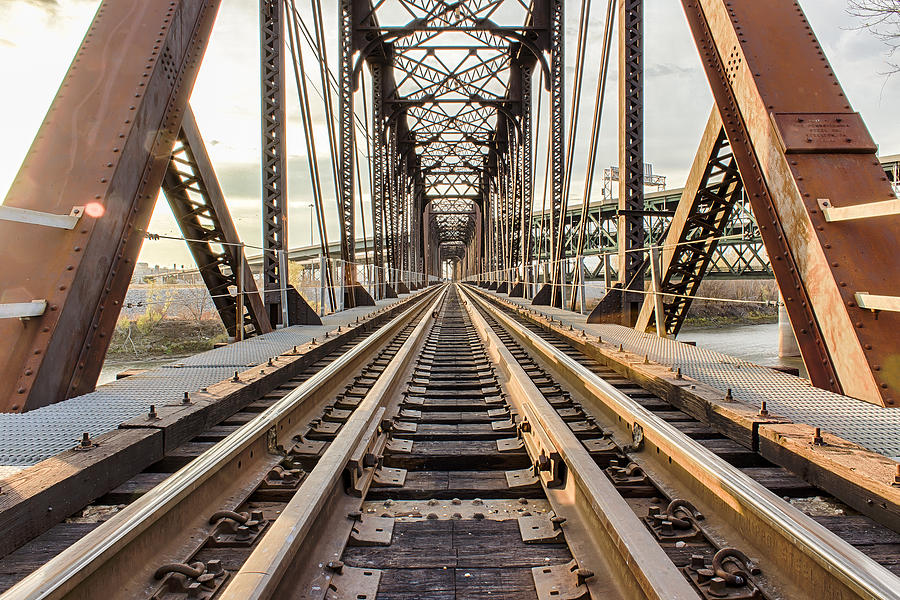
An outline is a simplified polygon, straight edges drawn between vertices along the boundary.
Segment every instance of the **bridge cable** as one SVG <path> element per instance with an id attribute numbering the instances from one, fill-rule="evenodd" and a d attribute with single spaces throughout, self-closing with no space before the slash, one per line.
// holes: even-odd
<path id="1" fill-rule="evenodd" d="M 563 184 L 563 197 L 568 203 L 569 190 L 573 168 L 572 168 L 581 101 L 581 93 L 583 78 L 590 10 L 592 0 L 582 0 L 579 21 L 579 28 L 576 53 L 575 78 L 571 101 L 571 118 L 569 124 Z M 564 223 L 564 217 L 560 215 L 560 220 Z"/>
<path id="2" fill-rule="evenodd" d="M 289 37 L 289 47 L 298 93 L 307 151 L 307 156 L 311 179 L 322 254 L 325 258 L 325 272 L 320 275 L 326 279 L 328 285 L 331 308 L 335 307 L 334 289 L 322 194 L 318 163 L 313 136 L 313 128 L 302 51 L 297 43 L 299 39 L 298 24 L 298 16 L 294 8 L 294 0 L 284 0 L 286 8 L 290 2 L 288 29 Z"/>
<path id="3" fill-rule="evenodd" d="M 330 151 L 331 151 L 336 203 L 340 213 L 341 205 L 339 155 L 335 121 L 339 120 L 335 118 L 331 87 L 329 83 L 330 79 L 330 71 L 328 67 L 326 50 L 324 42 L 324 30 L 323 30 L 321 5 L 319 0 L 310 0 L 310 4 L 313 14 L 313 24 L 315 32 L 315 51 L 319 64 L 323 98 L 325 106 L 326 118 Z M 344 82 L 345 85 L 350 85 L 350 82 Z M 342 222 L 345 216 L 341 215 Z"/>
<path id="4" fill-rule="evenodd" d="M 588 159 L 578 232 L 576 257 L 582 256 L 585 242 L 587 217 L 589 212 L 589 202 L 591 194 L 596 162 L 608 71 L 614 25 L 616 0 L 609 0 L 607 9 L 603 39 L 602 54 L 599 70 L 595 99 L 590 148 L 588 155 Z M 576 285 L 571 296 L 570 310 L 574 311 L 578 293 L 578 283 L 582 283 L 583 274 L 579 264 L 575 274 L 574 281 Z"/>

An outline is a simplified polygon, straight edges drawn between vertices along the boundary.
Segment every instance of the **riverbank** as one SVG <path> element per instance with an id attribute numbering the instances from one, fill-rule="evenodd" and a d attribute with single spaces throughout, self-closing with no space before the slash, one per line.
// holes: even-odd
<path id="1" fill-rule="evenodd" d="M 136 319 L 121 319 L 116 327 L 107 356 L 108 361 L 158 360 L 194 354 L 213 348 L 215 344 L 227 341 L 227 334 L 218 317 L 197 319 L 171 318 L 149 319 L 141 317 Z"/>
<path id="2" fill-rule="evenodd" d="M 227 341 L 227 334 L 204 288 L 194 287 L 157 285 L 131 290 L 128 305 L 115 330 L 106 361 L 112 367 L 120 366 L 122 370 L 144 362 L 165 362 L 211 349 L 217 344 Z M 750 280 L 728 281 L 707 280 L 701 283 L 696 299 L 692 303 L 684 326 L 693 329 L 713 329 L 747 325 L 773 324 L 777 322 L 777 287 L 773 280 Z"/>

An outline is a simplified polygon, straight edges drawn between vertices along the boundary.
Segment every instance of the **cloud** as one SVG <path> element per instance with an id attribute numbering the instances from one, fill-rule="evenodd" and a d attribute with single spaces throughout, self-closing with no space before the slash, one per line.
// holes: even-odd
<path id="1" fill-rule="evenodd" d="M 25 3 L 42 9 L 51 15 L 56 15 L 60 8 L 59 0 L 21 0 Z"/>
<path id="2" fill-rule="evenodd" d="M 645 75 L 651 77 L 663 77 L 673 75 L 691 75 L 696 73 L 696 70 L 691 68 L 669 63 L 658 63 L 649 65 L 645 70 Z"/>

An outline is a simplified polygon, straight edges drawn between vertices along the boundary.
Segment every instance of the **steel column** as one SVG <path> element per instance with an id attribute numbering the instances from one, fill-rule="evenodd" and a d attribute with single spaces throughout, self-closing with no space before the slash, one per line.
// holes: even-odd
<path id="1" fill-rule="evenodd" d="M 619 282 L 624 289 L 640 291 L 644 289 L 645 265 L 645 233 L 642 212 L 644 208 L 643 171 L 643 0 L 619 0 L 619 182 L 618 205 L 620 212 L 618 219 L 618 264 Z M 633 324 L 643 299 L 624 292 L 622 296 L 622 315 L 626 325 Z"/>
<path id="2" fill-rule="evenodd" d="M 285 101 L 283 36 L 284 12 L 281 0 L 260 0 L 260 41 L 262 120 L 262 177 L 263 273 L 264 300 L 271 324 L 282 323 L 282 290 L 288 286 L 287 274 L 281 272 L 279 253 L 287 249 L 287 216 L 285 132 Z"/>
<path id="3" fill-rule="evenodd" d="M 565 91 L 564 80 L 565 69 L 564 54 L 565 19 L 564 14 L 564 0 L 549 0 L 550 14 L 549 24 L 550 46 L 550 122 L 551 148 L 551 242 L 552 246 L 551 259 L 553 263 L 549 304 L 555 307 L 562 307 L 564 276 L 562 261 L 565 255 L 564 223 L 567 207 L 567 198 L 563 197 L 564 187 L 564 157 L 565 139 L 564 116 Z"/>
<path id="4" fill-rule="evenodd" d="M 373 189 L 372 208 L 373 246 L 374 252 L 373 263 L 375 268 L 376 294 L 377 300 L 385 297 L 384 283 L 385 279 L 383 271 L 384 265 L 384 243 L 383 210 L 385 202 L 386 168 L 385 154 L 387 143 L 385 136 L 385 121 L 383 96 L 384 72 L 385 66 L 380 63 L 369 62 L 372 81 L 373 161 Z"/>

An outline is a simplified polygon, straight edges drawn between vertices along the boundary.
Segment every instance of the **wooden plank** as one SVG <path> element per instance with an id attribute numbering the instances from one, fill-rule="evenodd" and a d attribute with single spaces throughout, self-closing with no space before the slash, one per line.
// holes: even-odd
<path id="1" fill-rule="evenodd" d="M 70 546 L 99 525 L 99 523 L 70 523 L 62 522 L 52 528 L 0 560 L 0 593 L 5 591 L 27 575 L 43 565 L 59 553 Z"/>
<path id="2" fill-rule="evenodd" d="M 188 464 L 194 459 L 213 446 L 215 442 L 188 442 L 166 453 L 165 457 L 153 464 L 148 471 L 163 473 L 173 473 Z"/>
<path id="3" fill-rule="evenodd" d="M 239 429 L 243 425 L 216 425 L 200 433 L 191 439 L 196 442 L 218 442 Z"/>
<path id="4" fill-rule="evenodd" d="M 892 531 L 863 515 L 841 515 L 839 516 L 816 516 L 812 518 L 831 531 L 849 543 L 855 546 L 870 545 L 900 544 L 900 533 Z"/>
<path id="5" fill-rule="evenodd" d="M 488 416 L 486 407 L 480 411 L 443 411 L 423 410 L 422 420 L 431 423 L 456 423 L 460 424 L 467 423 L 488 423 L 493 420 Z M 410 407 L 415 409 L 417 407 Z"/>
<path id="6" fill-rule="evenodd" d="M 152 472 L 148 473 L 139 473 L 113 490 L 101 497 L 100 502 L 104 504 L 126 504 L 132 502 L 147 492 L 170 476 L 170 473 L 159 473 Z"/>
<path id="7" fill-rule="evenodd" d="M 671 423 L 682 422 L 689 422 L 696 423 L 693 417 L 681 411 L 673 410 L 658 410 L 654 411 L 655 415 Z"/>
<path id="8" fill-rule="evenodd" d="M 456 592 L 455 569 L 407 569 L 383 569 L 378 592 L 378 598 L 388 598 L 392 600 L 420 600 L 426 591 L 429 600 L 456 600 L 457 596 Z"/>
<path id="9" fill-rule="evenodd" d="M 729 439 L 723 438 L 716 439 L 703 439 L 697 440 L 699 444 L 710 450 L 734 466 L 741 468 L 750 467 L 764 467 L 770 465 L 756 453 Z"/>
<path id="10" fill-rule="evenodd" d="M 406 439 L 418 440 L 475 441 L 494 440 L 511 436 L 510 432 L 499 432 L 494 430 L 490 423 L 467 423 L 459 424 L 419 422 L 415 433 L 406 433 L 402 435 Z"/>
<path id="11" fill-rule="evenodd" d="M 460 568 L 455 570 L 456 598 L 472 599 L 481 598 L 495 600 L 537 600 L 533 577 L 531 568 Z M 554 561 L 547 564 L 556 564 Z"/>
<path id="12" fill-rule="evenodd" d="M 349 566 L 386 569 L 395 568 L 454 568 L 457 563 L 456 550 L 451 544 L 453 521 L 424 520 L 415 522 L 395 522 L 393 536 L 391 545 L 386 547 L 346 547 L 342 559 Z"/>
<path id="13" fill-rule="evenodd" d="M 692 422 L 676 422 L 672 423 L 673 426 L 686 435 L 696 440 L 722 438 L 721 434 L 706 424 L 694 421 Z"/>
<path id="14" fill-rule="evenodd" d="M 516 567 L 527 568 L 568 562 L 572 557 L 565 543 L 528 545 L 522 541 L 517 520 L 494 521 L 490 520 L 457 520 L 452 522 L 453 526 L 452 546 L 456 549 L 458 559 L 457 568 L 479 569 L 489 565 L 493 567 Z"/>
<path id="15" fill-rule="evenodd" d="M 26 542 L 36 537 L 106 492 L 114 488 L 162 457 L 163 435 L 157 430 L 117 430 L 97 437 L 94 441 L 99 445 L 87 451 L 70 450 L 43 461 L 10 477 L 3 482 L 3 493 L 0 497 L 0 556 L 5 556 Z"/>
<path id="16" fill-rule="evenodd" d="M 387 453 L 385 461 L 386 466 L 404 468 L 410 470 L 468 470 L 491 469 L 513 469 L 524 468 L 531 465 L 525 450 L 499 454 L 495 441 L 469 441 L 465 442 L 441 441 L 427 441 L 415 440 L 411 453 Z"/>
<path id="17" fill-rule="evenodd" d="M 409 471 L 403 488 L 381 488 L 374 486 L 370 489 L 367 499 L 374 500 L 386 499 L 401 500 L 450 499 L 457 498 L 463 499 L 486 498 L 543 498 L 543 491 L 540 485 L 536 483 L 533 487 L 510 489 L 504 471 Z"/>
<path id="18" fill-rule="evenodd" d="M 804 480 L 779 467 L 764 468 L 742 468 L 743 473 L 749 476 L 777 495 L 784 497 L 807 497 L 819 493 L 817 489 Z"/>

